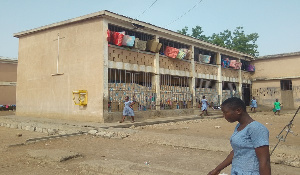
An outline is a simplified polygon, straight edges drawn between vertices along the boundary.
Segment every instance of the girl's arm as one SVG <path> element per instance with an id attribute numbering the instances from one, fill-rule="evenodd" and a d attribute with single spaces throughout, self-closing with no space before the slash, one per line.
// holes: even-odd
<path id="1" fill-rule="evenodd" d="M 255 149 L 256 154 L 258 158 L 259 164 L 259 171 L 261 175 L 271 175 L 270 157 L 269 150 L 269 146 L 267 145 L 268 146 L 263 146 L 256 148 Z"/>
<path id="2" fill-rule="evenodd" d="M 135 102 L 134 100 L 131 104 L 130 102 L 130 107 L 134 107 L 132 106 L 136 103 Z"/>
<path id="3" fill-rule="evenodd" d="M 232 163 L 233 156 L 234 154 L 233 149 L 223 162 L 219 164 L 216 168 L 209 172 L 208 175 L 218 175 L 221 171 Z"/>

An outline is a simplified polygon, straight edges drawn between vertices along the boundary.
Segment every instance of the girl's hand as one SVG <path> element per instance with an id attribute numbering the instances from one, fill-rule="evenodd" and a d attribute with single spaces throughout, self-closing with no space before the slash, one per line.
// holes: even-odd
<path id="1" fill-rule="evenodd" d="M 207 174 L 210 175 L 217 175 L 221 172 L 219 171 L 218 171 L 215 169 L 211 171 Z"/>

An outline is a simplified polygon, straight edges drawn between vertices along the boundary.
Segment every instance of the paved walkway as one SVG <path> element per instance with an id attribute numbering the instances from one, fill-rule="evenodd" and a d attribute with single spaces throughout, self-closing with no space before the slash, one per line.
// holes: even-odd
<path id="1" fill-rule="evenodd" d="M 80 130 L 83 132 L 93 129 L 98 128 L 106 129 L 111 128 L 128 128 L 132 126 L 141 126 L 157 124 L 162 123 L 166 123 L 182 121 L 190 120 L 201 119 L 201 117 L 196 115 L 182 116 L 165 117 L 161 118 L 148 119 L 132 123 L 130 121 L 126 121 L 123 123 L 113 122 L 115 123 L 106 123 L 88 122 L 84 122 L 67 120 L 57 119 L 53 119 L 34 117 L 28 117 L 12 115 L 6 115 L 4 116 L 0 116 L 0 126 L 29 130 L 40 132 L 44 132 L 46 129 L 59 130 Z M 215 113 L 210 116 L 206 116 L 203 118 L 209 118 L 213 119 L 222 117 L 219 113 Z"/>

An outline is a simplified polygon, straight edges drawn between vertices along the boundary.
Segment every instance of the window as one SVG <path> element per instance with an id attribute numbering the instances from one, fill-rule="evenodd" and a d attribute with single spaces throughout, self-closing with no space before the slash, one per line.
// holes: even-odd
<path id="1" fill-rule="evenodd" d="M 195 47 L 194 50 L 194 59 L 196 62 L 200 62 L 199 58 L 199 54 L 203 55 L 207 55 L 211 56 L 209 64 L 216 64 L 216 53 L 205 50 Z"/>
<path id="2" fill-rule="evenodd" d="M 280 82 L 281 90 L 292 90 L 292 81 L 290 80 L 281 80 Z"/>
<path id="3" fill-rule="evenodd" d="M 212 80 L 209 80 L 197 78 L 195 81 L 196 81 L 195 84 L 196 88 L 211 88 L 215 89 L 216 87 L 216 81 Z"/>

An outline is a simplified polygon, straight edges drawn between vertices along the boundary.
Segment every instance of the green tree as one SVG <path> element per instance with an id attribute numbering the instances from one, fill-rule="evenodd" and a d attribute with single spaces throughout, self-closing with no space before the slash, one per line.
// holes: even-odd
<path id="1" fill-rule="evenodd" d="M 176 31 L 179 33 L 184 35 L 191 36 L 186 32 L 188 32 L 188 28 L 186 25 L 183 29 L 179 30 Z"/>
<path id="2" fill-rule="evenodd" d="M 194 27 L 196 28 L 192 28 L 192 32 L 191 36 L 197 39 L 204 40 L 202 41 L 207 41 L 208 42 L 209 41 L 209 37 L 206 36 L 201 33 L 205 32 L 201 29 L 203 28 L 199 26 Z"/>
<path id="3" fill-rule="evenodd" d="M 213 33 L 211 37 L 210 38 L 210 42 L 217 45 L 231 49 L 232 42 L 232 38 L 231 31 L 227 30 L 223 30 L 225 31 L 218 33 L 220 34 Z"/>
<path id="4" fill-rule="evenodd" d="M 186 26 L 181 30 L 176 31 L 181 34 L 189 36 L 208 42 L 224 47 L 245 53 L 255 57 L 259 55 L 259 53 L 257 50 L 258 46 L 256 42 L 259 36 L 257 33 L 252 33 L 248 35 L 244 33 L 243 27 L 236 27 L 236 28 L 233 32 L 227 29 L 222 32 L 218 33 L 214 33 L 210 36 L 205 36 L 203 33 L 202 27 L 198 26 L 194 28 L 192 28 L 192 34 L 188 34 L 188 27 Z"/>
<path id="5" fill-rule="evenodd" d="M 231 48 L 234 50 L 240 51 L 241 52 L 246 53 L 253 56 L 258 56 L 259 52 L 257 50 L 258 46 L 257 46 L 256 42 L 258 38 L 259 37 L 257 33 L 252 33 L 248 35 L 245 34 L 243 28 L 244 27 L 238 27 L 234 30 L 232 38 L 232 44 Z"/>

